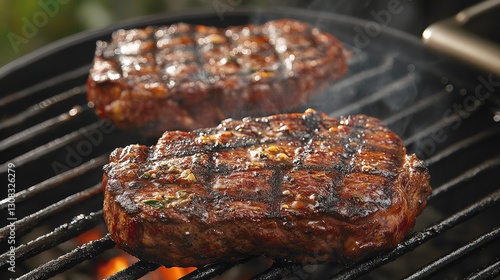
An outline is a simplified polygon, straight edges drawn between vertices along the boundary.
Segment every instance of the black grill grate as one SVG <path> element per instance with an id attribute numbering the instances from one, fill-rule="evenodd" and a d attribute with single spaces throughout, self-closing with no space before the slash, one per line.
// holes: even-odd
<path id="1" fill-rule="evenodd" d="M 334 116 L 362 113 L 378 117 L 403 138 L 409 151 L 416 153 L 429 164 L 434 191 L 429 199 L 427 208 L 419 219 L 415 231 L 393 250 L 352 265 L 326 264 L 304 267 L 296 263 L 277 262 L 253 277 L 257 279 L 307 279 L 327 275 L 332 279 L 355 279 L 365 274 L 370 279 L 393 277 L 413 279 L 467 277 L 471 279 L 492 278 L 500 274 L 498 211 L 500 207 L 500 151 L 498 145 L 500 138 L 500 102 L 491 89 L 489 95 L 478 95 L 477 88 L 493 77 L 486 73 L 458 72 L 446 63 L 435 65 L 436 57 L 426 52 L 416 40 L 390 30 L 375 37 L 367 48 L 357 48 L 353 41 L 353 26 L 362 26 L 366 23 L 332 14 L 316 14 L 306 11 L 288 9 L 274 12 L 237 11 L 226 15 L 222 24 L 217 15 L 206 13 L 157 18 L 134 24 L 138 26 L 179 21 L 218 25 L 240 24 L 284 16 L 310 21 L 339 37 L 353 51 L 349 75 L 309 102 L 307 106 Z M 85 82 L 96 39 L 105 36 L 115 27 L 98 34 L 91 34 L 67 46 L 69 50 L 83 46 L 89 60 L 61 73 L 56 73 L 42 81 L 19 83 L 22 75 L 35 76 L 37 61 L 29 62 L 23 71 L 15 69 L 0 74 L 0 78 L 13 89 L 0 96 L 1 115 L 0 124 L 0 157 L 7 160 L 0 165 L 0 172 L 5 179 L 11 162 L 15 165 L 16 181 L 15 212 L 15 254 L 16 274 L 9 271 L 11 257 L 9 241 L 11 229 L 8 224 L 0 229 L 0 245 L 4 253 L 0 257 L 1 275 L 23 279 L 44 279 L 63 273 L 72 273 L 80 263 L 96 258 L 114 250 L 114 244 L 108 235 L 61 253 L 47 263 L 31 267 L 28 261 L 95 227 L 103 227 L 102 212 L 102 195 L 100 187 L 101 168 L 113 148 L 133 143 L 151 144 L 155 141 L 115 129 L 108 123 L 98 119 L 85 99 Z M 181 279 L 209 279 L 252 261 L 248 259 L 237 263 L 214 264 L 199 268 Z M 158 268 L 157 264 L 140 261 L 107 279 L 137 279 Z M 12 200 L 6 194 L 1 194 L 0 209 L 6 214 Z M 49 56 L 53 59 L 59 57 L 56 53 Z M 31 236 L 41 228 L 41 233 Z"/>

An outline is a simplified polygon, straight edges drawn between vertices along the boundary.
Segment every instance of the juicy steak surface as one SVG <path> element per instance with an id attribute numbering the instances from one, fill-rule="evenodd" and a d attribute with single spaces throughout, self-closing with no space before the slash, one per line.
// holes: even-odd
<path id="1" fill-rule="evenodd" d="M 289 111 L 303 104 L 312 94 L 332 81 L 341 78 L 347 71 L 347 52 L 340 41 L 331 35 L 303 22 L 287 19 L 280 19 L 257 25 L 236 26 L 223 29 L 213 27 L 180 23 L 166 26 L 127 30 L 119 30 L 113 33 L 111 42 L 98 41 L 93 65 L 87 83 L 87 96 L 89 101 L 93 102 L 98 115 L 112 120 L 118 128 L 135 129 L 148 136 L 160 136 L 165 130 L 192 130 L 198 128 L 217 126 L 224 118 L 239 118 L 250 115 L 261 116 Z"/>
<path id="2" fill-rule="evenodd" d="M 431 193 L 428 170 L 415 155 L 407 155 L 401 139 L 375 118 L 359 115 L 335 119 L 309 109 L 305 113 L 283 114 L 266 117 L 224 121 L 217 127 L 185 132 L 177 131 L 165 132 L 155 146 L 132 145 L 114 150 L 104 170 L 104 217 L 112 238 L 120 247 L 139 258 L 169 266 L 199 266 L 211 263 L 235 260 L 254 255 L 264 255 L 277 260 L 288 260 L 306 263 L 333 261 L 350 262 L 396 246 L 413 227 L 417 216 L 424 210 L 427 196 Z"/>

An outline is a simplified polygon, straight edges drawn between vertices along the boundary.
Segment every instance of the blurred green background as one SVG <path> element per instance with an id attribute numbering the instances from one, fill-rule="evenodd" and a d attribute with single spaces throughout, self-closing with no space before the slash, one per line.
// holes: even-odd
<path id="1" fill-rule="evenodd" d="M 247 1 L 239 0 L 108 0 L 0 0 L 0 67 L 38 48 L 56 40 L 81 31 L 92 29 L 97 29 L 122 20 L 153 14 L 166 13 L 174 13 L 178 11 L 197 8 L 215 9 L 220 8 L 229 8 L 250 5 L 266 6 L 271 5 L 291 5 L 296 6 L 301 4 L 293 0 L 274 1 L 258 0 Z M 301 5 L 307 5 L 309 1 L 303 1 Z"/>
<path id="2" fill-rule="evenodd" d="M 162 13 L 172 13 L 194 9 L 202 9 L 213 10 L 215 14 L 218 9 L 233 9 L 245 6 L 260 6 L 265 8 L 273 6 L 288 6 L 312 9 L 319 11 L 328 11 L 374 21 L 373 13 L 387 8 L 388 1 L 398 1 L 405 7 L 404 11 L 398 15 L 393 17 L 389 26 L 411 33 L 419 37 L 424 28 L 437 20 L 454 15 L 458 11 L 479 1 L 480 0 L 442 0 L 438 1 L 428 0 L 413 1 L 407 0 L 313 0 L 309 1 L 301 0 L 0 0 L 0 67 L 32 51 L 59 39 L 85 30 L 98 29 L 113 23 L 133 18 Z"/>

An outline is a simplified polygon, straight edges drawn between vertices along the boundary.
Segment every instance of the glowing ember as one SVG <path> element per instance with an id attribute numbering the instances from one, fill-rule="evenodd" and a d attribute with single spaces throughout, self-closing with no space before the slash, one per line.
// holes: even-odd
<path id="1" fill-rule="evenodd" d="M 182 277 L 195 270 L 197 269 L 193 267 L 188 268 L 172 267 L 173 268 L 160 267 L 160 268 L 150 274 L 157 274 L 161 275 L 161 279 L 168 280 L 173 279 L 171 280 L 176 280 Z"/>
<path id="2" fill-rule="evenodd" d="M 111 275 L 128 267 L 129 265 L 129 261 L 126 256 L 117 256 L 107 262 L 103 264 L 99 265 L 97 270 L 98 276 L 99 279 L 103 279 Z"/>
<path id="3" fill-rule="evenodd" d="M 98 279 L 103 279 L 112 275 L 128 267 L 134 263 L 138 261 L 138 259 L 127 254 L 123 252 L 123 255 L 119 255 L 104 263 L 98 266 L 97 275 L 98 273 Z M 161 267 L 156 270 L 149 273 L 141 279 L 175 280 L 176 280 L 195 270 L 197 268 L 187 268 L 173 267 L 171 268 Z"/>
<path id="4" fill-rule="evenodd" d="M 99 257 L 97 265 L 96 275 L 98 279 L 104 279 L 120 271 L 125 269 L 138 261 L 138 259 L 118 249 L 112 249 L 116 251 L 112 253 L 114 256 L 109 259 L 103 260 L 104 255 Z M 141 279 L 145 280 L 149 279 L 154 280 L 171 280 L 178 279 L 197 269 L 193 267 L 187 268 L 174 267 L 168 268 L 162 266 L 157 269 L 149 273 Z M 75 239 L 78 244 L 84 244 L 88 242 L 102 238 L 105 234 L 104 230 L 98 227 L 83 233 L 77 237 Z"/>
<path id="5" fill-rule="evenodd" d="M 87 243 L 91 241 L 97 240 L 103 237 L 104 235 L 103 230 L 99 228 L 95 228 L 95 229 L 85 232 L 76 237 L 76 242 L 80 245 Z"/>

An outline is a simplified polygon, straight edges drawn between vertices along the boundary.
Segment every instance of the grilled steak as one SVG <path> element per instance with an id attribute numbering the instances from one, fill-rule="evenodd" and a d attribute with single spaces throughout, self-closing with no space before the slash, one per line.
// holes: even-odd
<path id="1" fill-rule="evenodd" d="M 426 198 L 431 192 L 427 167 L 413 155 L 407 155 L 401 139 L 375 118 L 359 115 L 334 119 L 310 109 L 303 114 L 285 114 L 240 120 L 225 120 L 217 127 L 185 132 L 178 131 L 166 132 L 153 147 L 132 145 L 114 150 L 104 170 L 104 215 L 111 237 L 120 247 L 139 258 L 169 266 L 200 266 L 210 263 L 234 260 L 253 255 L 263 255 L 276 259 L 283 259 L 307 263 L 330 261 L 351 262 L 397 245 L 413 227 L 416 219 L 426 205 Z"/>
<path id="2" fill-rule="evenodd" d="M 224 118 L 274 114 L 286 112 L 304 103 L 311 94 L 331 81 L 339 78 L 347 72 L 346 52 L 341 43 L 334 37 L 302 22 L 284 19 L 257 25 L 230 27 L 226 29 L 181 23 L 167 26 L 115 31 L 110 42 L 98 42 L 93 66 L 88 79 L 88 100 L 94 102 L 97 115 L 113 120 L 116 126 L 127 129 L 137 129 L 147 136 L 158 136 L 166 130 L 190 130 L 198 128 L 216 126 Z"/>

